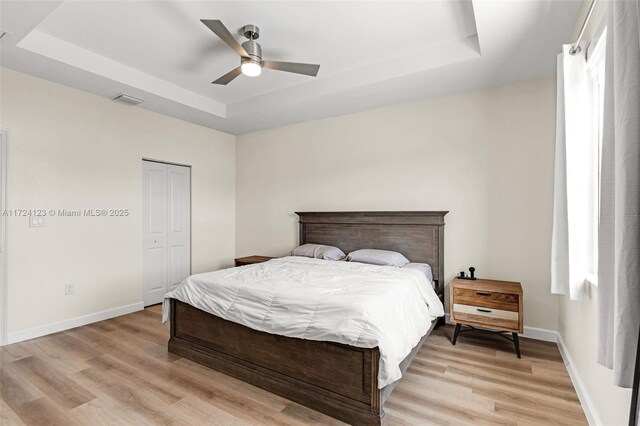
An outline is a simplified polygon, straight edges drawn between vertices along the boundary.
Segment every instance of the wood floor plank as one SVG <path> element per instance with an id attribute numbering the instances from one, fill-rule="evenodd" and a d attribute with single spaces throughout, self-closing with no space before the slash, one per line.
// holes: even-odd
<path id="1" fill-rule="evenodd" d="M 546 425 L 568 425 L 566 426 L 580 425 L 584 425 L 584 416 L 568 415 L 557 415 L 548 411 L 548 410 L 543 411 L 505 403 L 497 402 L 496 405 L 495 412 L 500 415 L 510 418 L 517 418 L 522 423 Z"/>
<path id="2" fill-rule="evenodd" d="M 100 354 L 94 348 L 66 332 L 61 332 L 53 335 L 47 336 L 37 340 L 37 343 L 45 342 L 48 343 L 50 348 L 55 348 L 57 354 L 63 354 L 67 359 L 71 354 L 79 360 L 86 361 Z"/>
<path id="3" fill-rule="evenodd" d="M 297 425 L 301 423 L 281 413 L 272 407 L 254 399 L 240 391 L 209 380 L 199 375 L 194 375 L 191 370 L 177 365 L 172 365 L 172 370 L 164 372 L 166 379 L 171 383 L 187 391 L 191 391 L 196 396 L 219 408 L 224 410 L 234 416 L 254 424 L 287 425 Z"/>
<path id="4" fill-rule="evenodd" d="M 182 367 L 178 364 L 172 363 L 167 364 L 135 352 L 135 347 L 129 343 L 120 341 L 116 342 L 111 340 L 108 333 L 98 337 L 92 332 L 87 332 L 86 334 L 107 353 L 128 364 L 137 368 L 139 374 L 147 380 L 160 380 L 169 385 L 196 396 L 226 410 L 232 414 L 251 422 L 274 424 L 299 424 L 271 407 L 252 399 L 247 395 L 205 378 L 200 374 L 196 373 L 193 369 Z"/>
<path id="5" fill-rule="evenodd" d="M 151 426 L 154 424 L 138 414 L 134 411 L 125 409 L 121 407 L 114 409 L 111 401 L 102 396 L 96 399 L 75 408 L 67 412 L 68 416 L 73 419 L 79 424 L 84 425 L 119 426 L 124 425 Z"/>
<path id="6" fill-rule="evenodd" d="M 22 404 L 35 400 L 45 395 L 30 382 L 11 364 L 4 364 L 0 366 L 0 396 L 5 403 L 15 411 Z"/>
<path id="7" fill-rule="evenodd" d="M 154 424 L 163 425 L 169 425 L 173 422 L 166 412 L 165 406 L 162 401 L 144 388 L 136 388 L 120 381 L 110 380 L 110 376 L 97 368 L 94 367 L 77 373 L 92 382 L 94 386 L 98 388 L 110 397 L 131 410 L 140 414 Z"/>
<path id="8" fill-rule="evenodd" d="M 110 380 L 115 380 L 121 382 L 125 382 L 133 388 L 143 388 L 147 392 L 153 393 L 160 400 L 165 404 L 171 405 L 185 397 L 186 394 L 166 386 L 162 386 L 154 382 L 147 380 L 139 374 L 136 369 L 108 355 L 102 355 L 89 361 L 90 364 L 100 370 L 108 376 Z"/>
<path id="9" fill-rule="evenodd" d="M 68 416 L 62 408 L 53 401 L 46 397 L 43 397 L 20 405 L 16 412 L 24 422 L 29 425 L 40 426 L 74 426 L 78 425 L 75 420 Z"/>
<path id="10" fill-rule="evenodd" d="M 494 416 L 487 420 L 487 417 L 477 418 L 470 412 L 465 409 L 456 409 L 452 410 L 448 407 L 443 407 L 437 404 L 435 405 L 424 403 L 424 400 L 420 399 L 403 397 L 401 398 L 390 399 L 387 404 L 390 408 L 394 408 L 405 415 L 405 420 L 410 420 L 415 424 L 432 424 L 443 425 L 447 424 L 456 425 L 466 424 L 485 425 L 510 425 L 515 426 L 516 422 Z"/>
<path id="11" fill-rule="evenodd" d="M 456 382 L 451 380 L 442 373 L 430 371 L 422 371 L 416 372 L 416 370 L 412 368 L 405 373 L 403 380 L 414 383 L 419 386 L 433 388 L 443 392 L 446 394 L 470 394 L 474 392 L 474 389 L 465 384 Z"/>
<path id="12" fill-rule="evenodd" d="M 69 375 L 87 368 L 88 366 L 85 362 L 87 358 L 76 352 L 65 348 L 59 348 L 54 339 L 48 337 L 40 339 L 35 339 L 29 342 L 33 355 L 37 355 L 48 364 L 65 374 Z"/>
<path id="13" fill-rule="evenodd" d="M 499 401 L 518 404 L 526 406 L 533 406 L 546 412 L 555 413 L 563 413 L 567 416 L 582 418 L 582 424 L 586 424 L 586 419 L 579 403 L 572 399 L 567 399 L 555 397 L 543 392 L 524 392 L 515 385 L 511 383 L 505 384 L 494 383 L 474 378 L 452 374 L 446 374 L 443 378 L 436 374 L 431 373 L 427 376 L 432 386 L 441 388 L 442 383 L 446 383 L 449 387 L 453 386 L 457 387 L 454 392 L 441 391 L 449 394 L 451 398 L 459 398 L 460 392 L 459 388 L 467 387 L 467 390 L 489 398 L 497 402 Z M 407 379 L 412 380 L 411 376 L 407 374 Z"/>
<path id="14" fill-rule="evenodd" d="M 84 376 L 79 372 L 71 376 L 79 384 L 85 387 L 90 388 L 97 398 L 73 409 L 68 411 L 69 416 L 77 420 L 80 424 L 87 425 L 102 424 L 99 422 L 104 422 L 108 424 L 133 425 L 140 426 L 152 426 L 155 424 L 142 415 L 142 413 L 129 405 L 121 403 L 118 399 L 112 397 L 106 392 L 95 385 L 94 381 Z M 125 421 L 118 421 L 121 417 Z"/>
<path id="15" fill-rule="evenodd" d="M 532 370 L 534 374 L 550 374 L 557 375 L 563 377 L 569 378 L 568 372 L 564 363 L 562 362 L 552 361 L 537 359 L 531 359 Z"/>
<path id="16" fill-rule="evenodd" d="M 143 311 L 21 343 L 0 348 L 0 423 L 10 425 L 152 425 L 163 424 L 182 425 L 203 424 L 240 426 L 263 424 L 287 425 L 316 424 L 341 425 L 338 421 L 288 400 L 168 352 L 169 326 L 160 324 L 161 306 L 157 305 Z M 553 424 L 570 426 L 588 424 L 557 348 L 553 343 L 521 339 L 523 359 L 516 359 L 511 343 L 493 335 L 465 333 L 455 346 L 451 345 L 452 327 L 446 326 L 435 330 L 417 356 L 385 406 L 388 425 L 456 425 L 470 424 L 515 425 Z"/>
<path id="17" fill-rule="evenodd" d="M 481 390 L 474 389 L 474 394 L 481 395 L 492 400 L 496 403 L 503 403 L 517 406 L 528 407 L 532 409 L 536 409 L 541 406 L 545 407 L 545 413 L 555 416 L 561 416 L 559 417 L 569 416 L 581 418 L 584 422 L 584 413 L 579 405 L 575 404 L 572 400 L 569 404 L 565 400 L 558 398 L 551 398 L 547 396 L 531 395 L 533 394 L 524 395 L 512 392 L 503 388 L 484 386 Z"/>
<path id="18" fill-rule="evenodd" d="M 0 399 L 0 425 L 7 426 L 22 426 L 26 425 L 14 411 L 7 405 L 5 401 Z"/>
<path id="19" fill-rule="evenodd" d="M 28 342 L 23 342 L 1 347 L 0 348 L 0 363 L 5 363 L 13 361 L 30 356 L 34 354 L 30 347 L 28 346 Z"/>
<path id="20" fill-rule="evenodd" d="M 170 408 L 175 413 L 173 417 L 175 425 L 182 425 L 186 426 L 197 425 L 228 426 L 250 426 L 252 423 L 234 416 L 230 413 L 214 405 L 208 403 L 192 396 L 188 396 L 179 401 Z"/>
<path id="21" fill-rule="evenodd" d="M 164 330 L 159 328 L 158 327 L 154 329 L 140 321 L 133 323 L 123 321 L 119 325 L 122 330 L 126 330 L 131 332 L 139 338 L 139 339 L 146 340 L 152 343 L 159 344 L 165 343 L 167 339 L 166 334 Z"/>
<path id="22" fill-rule="evenodd" d="M 406 398 L 421 399 L 429 400 L 430 405 L 454 410 L 462 404 L 467 412 L 476 414 L 482 416 L 493 413 L 494 409 L 494 401 L 481 395 L 470 393 L 466 393 L 458 394 L 454 400 L 450 395 L 441 388 L 435 387 L 418 386 L 415 383 L 407 382 L 396 388 L 399 396 Z"/>
<path id="23" fill-rule="evenodd" d="M 457 360 L 466 362 L 472 365 L 480 366 L 493 369 L 497 371 L 501 371 L 505 370 L 528 374 L 532 374 L 532 367 L 530 362 L 526 359 L 504 359 L 497 363 L 495 355 L 472 353 L 456 350 L 455 346 L 451 345 L 449 346 L 429 346 L 429 359 L 436 360 L 447 360 L 453 357 Z"/>
<path id="24" fill-rule="evenodd" d="M 503 375 L 496 374 L 478 367 L 465 365 L 456 365 L 447 367 L 446 377 L 450 377 L 454 375 L 463 376 L 467 380 L 472 379 L 490 383 L 494 385 L 501 385 L 507 387 L 512 391 L 523 391 L 529 393 L 547 395 L 551 395 L 558 398 L 563 398 L 570 400 L 578 401 L 574 390 L 563 387 L 554 387 L 554 385 L 546 383 L 547 381 L 540 382 Z"/>
<path id="25" fill-rule="evenodd" d="M 210 379 L 211 380 L 228 387 L 237 390 L 248 397 L 257 401 L 278 411 L 281 411 L 291 404 L 291 401 L 277 395 L 270 393 L 247 383 L 223 374 L 184 358 L 181 358 L 173 364 L 177 366 L 183 366 Z"/>
<path id="26" fill-rule="evenodd" d="M 386 419 L 387 425 L 392 426 L 415 426 L 415 419 L 401 409 L 399 410 L 393 406 L 385 406 Z M 422 418 L 420 425 L 425 426 L 437 425 L 437 423 L 432 422 Z M 447 424 L 443 422 L 439 424 L 441 425 Z"/>
<path id="27" fill-rule="evenodd" d="M 402 398 L 402 400 L 415 406 L 417 411 L 424 412 L 424 416 L 437 414 L 440 415 L 446 414 L 448 418 L 456 420 L 457 422 L 468 423 L 472 421 L 476 424 L 507 425 L 513 425 L 514 422 L 498 417 L 493 414 L 493 402 L 467 394 L 463 397 L 453 399 L 448 395 L 431 391 L 411 389 L 407 386 L 398 386 L 389 400 Z M 459 409 L 460 405 L 464 407 L 464 411 Z M 428 404 L 424 404 L 425 399 L 429 401 Z"/>
<path id="28" fill-rule="evenodd" d="M 54 368 L 43 360 L 37 355 L 25 358 L 13 362 L 12 365 L 19 369 L 25 378 L 51 399 L 66 410 L 74 408 L 95 398 L 91 392 L 76 383 L 67 376 Z"/>
<path id="29" fill-rule="evenodd" d="M 313 410 L 293 402 L 290 402 L 281 412 L 286 415 L 295 419 L 306 425 L 315 425 L 338 426 L 347 425 L 345 423 Z"/>
<path id="30" fill-rule="evenodd" d="M 103 321 L 91 324 L 91 326 L 92 326 L 100 330 L 100 331 L 107 332 L 115 330 L 117 330 L 118 327 L 108 320 L 104 321 Z"/>
<path id="31" fill-rule="evenodd" d="M 412 362 L 411 366 L 412 370 L 416 372 L 423 371 L 438 372 L 444 374 L 446 370 L 446 363 L 440 362 L 436 359 L 431 358 L 425 359 L 420 357 L 416 357 Z"/>

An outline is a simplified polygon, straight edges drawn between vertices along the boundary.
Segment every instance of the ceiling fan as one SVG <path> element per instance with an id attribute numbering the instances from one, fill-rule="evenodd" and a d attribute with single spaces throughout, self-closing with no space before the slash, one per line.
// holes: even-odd
<path id="1" fill-rule="evenodd" d="M 241 65 L 219 78 L 212 82 L 212 84 L 226 85 L 241 74 L 252 77 L 261 75 L 262 68 L 307 75 L 315 77 L 317 75 L 320 65 L 312 64 L 298 63 L 275 61 L 263 61 L 261 46 L 255 40 L 259 38 L 259 28 L 254 25 L 245 25 L 243 28 L 243 34 L 248 40 L 241 44 L 237 41 L 220 20 L 200 20 L 205 25 L 234 50 L 241 58 Z"/>

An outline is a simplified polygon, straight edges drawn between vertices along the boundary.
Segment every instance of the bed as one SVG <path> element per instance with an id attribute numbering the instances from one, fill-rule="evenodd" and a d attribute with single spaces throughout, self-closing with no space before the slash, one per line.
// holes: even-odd
<path id="1" fill-rule="evenodd" d="M 379 375 L 381 364 L 381 350 L 377 347 L 367 348 L 327 341 L 309 340 L 265 332 L 224 319 L 176 299 L 167 299 L 170 306 L 171 329 L 168 351 L 190 359 L 351 424 L 379 425 L 384 421 L 384 404 L 398 381 L 379 387 Z M 432 270 L 434 287 L 438 298 L 443 302 L 444 286 L 444 217 L 447 212 L 300 212 L 299 217 L 299 242 L 331 245 L 341 248 L 345 253 L 362 248 L 375 248 L 401 252 L 412 262 L 428 263 Z M 399 364 L 399 369 L 404 373 L 431 331 L 441 319 L 433 321 L 427 332 Z"/>

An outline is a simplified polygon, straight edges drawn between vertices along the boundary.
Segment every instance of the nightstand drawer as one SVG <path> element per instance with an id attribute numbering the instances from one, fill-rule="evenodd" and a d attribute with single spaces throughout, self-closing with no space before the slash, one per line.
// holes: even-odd
<path id="1" fill-rule="evenodd" d="M 461 288 L 453 288 L 453 303 L 456 304 L 469 305 L 500 310 L 518 312 L 519 308 L 519 296 L 515 294 L 494 292 Z"/>
<path id="2" fill-rule="evenodd" d="M 268 260 L 274 259 L 273 257 L 254 255 L 250 256 L 248 256 L 240 258 L 236 258 L 235 261 L 235 267 L 250 265 L 270 261 Z"/>
<path id="3" fill-rule="evenodd" d="M 512 311 L 488 308 L 487 307 L 461 304 L 454 303 L 453 308 L 453 322 L 464 321 L 482 324 L 492 327 L 502 327 L 506 329 L 519 329 L 519 315 L 518 311 Z"/>

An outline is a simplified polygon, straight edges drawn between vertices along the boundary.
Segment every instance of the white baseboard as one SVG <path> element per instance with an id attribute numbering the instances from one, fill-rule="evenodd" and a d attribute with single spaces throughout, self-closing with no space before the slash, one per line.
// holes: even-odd
<path id="1" fill-rule="evenodd" d="M 559 350 L 577 394 L 588 421 L 591 426 L 597 426 L 602 424 L 596 410 L 578 373 L 574 366 L 570 355 L 562 338 L 562 334 L 557 334 L 558 339 L 557 341 Z"/>
<path id="2" fill-rule="evenodd" d="M 8 334 L 8 344 L 16 343 L 54 333 L 85 325 L 142 310 L 144 309 L 143 301 L 136 303 L 81 316 L 58 322 L 11 333 Z"/>
<path id="3" fill-rule="evenodd" d="M 524 326 L 524 332 L 522 336 L 527 338 L 544 341 L 557 343 L 558 337 L 558 332 L 546 329 L 539 328 L 527 326 Z"/>
<path id="4" fill-rule="evenodd" d="M 558 342 L 558 335 L 557 331 L 555 331 L 539 328 L 534 327 L 524 326 L 523 334 L 520 336 L 533 339 L 538 340 L 550 342 Z M 450 321 L 450 314 L 446 312 L 445 317 L 445 322 L 448 324 L 452 324 Z"/>

